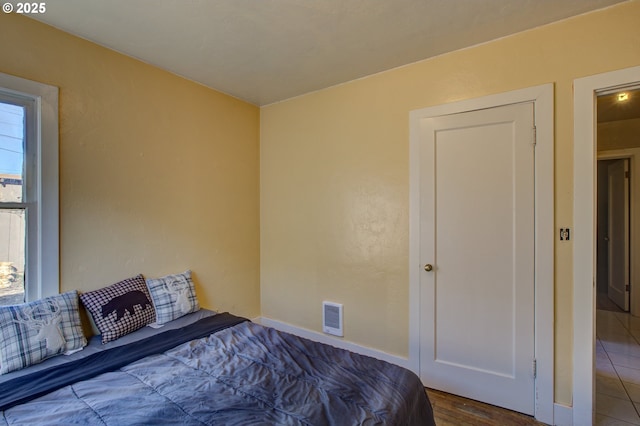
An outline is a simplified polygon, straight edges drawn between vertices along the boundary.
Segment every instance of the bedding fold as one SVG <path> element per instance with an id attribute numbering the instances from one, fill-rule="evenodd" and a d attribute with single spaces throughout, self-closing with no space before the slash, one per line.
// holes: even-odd
<path id="1" fill-rule="evenodd" d="M 39 371 L 4 382 L 0 387 L 0 412 L 16 405 L 24 403 L 68 385 L 119 369 L 146 356 L 162 353 L 174 347 L 191 340 L 198 339 L 248 320 L 228 313 L 220 313 L 213 316 L 202 319 L 186 327 L 170 330 L 124 346 L 117 347 L 71 362 L 54 366 L 48 369 Z"/>

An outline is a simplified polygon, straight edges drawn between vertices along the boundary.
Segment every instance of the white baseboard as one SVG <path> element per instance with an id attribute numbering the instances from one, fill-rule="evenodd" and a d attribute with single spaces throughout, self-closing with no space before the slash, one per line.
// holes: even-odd
<path id="1" fill-rule="evenodd" d="M 304 338 L 329 345 L 388 362 L 405 368 L 409 368 L 409 359 L 394 355 L 381 351 L 356 344 L 337 337 L 326 335 L 322 333 L 299 327 L 283 322 L 263 317 L 258 317 L 253 320 L 253 322 Z"/>
<path id="2" fill-rule="evenodd" d="M 562 404 L 554 403 L 554 425 L 559 426 L 573 426 L 573 412 L 571 406 L 567 406 Z"/>

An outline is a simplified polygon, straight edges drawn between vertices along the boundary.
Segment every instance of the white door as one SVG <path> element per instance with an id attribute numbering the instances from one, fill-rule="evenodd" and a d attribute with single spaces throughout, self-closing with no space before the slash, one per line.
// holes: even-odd
<path id="1" fill-rule="evenodd" d="M 534 156 L 535 141 L 533 103 L 523 103 L 421 120 L 420 173 L 420 257 L 425 269 L 421 273 L 420 376 L 426 386 L 532 415 L 534 411 Z"/>
<path id="2" fill-rule="evenodd" d="M 629 311 L 629 293 L 628 286 L 630 282 L 629 277 L 629 197 L 628 174 L 628 159 L 620 159 L 610 163 L 608 167 L 608 189 L 609 201 L 608 206 L 609 210 L 608 215 L 609 258 L 608 273 L 608 297 L 624 311 Z"/>

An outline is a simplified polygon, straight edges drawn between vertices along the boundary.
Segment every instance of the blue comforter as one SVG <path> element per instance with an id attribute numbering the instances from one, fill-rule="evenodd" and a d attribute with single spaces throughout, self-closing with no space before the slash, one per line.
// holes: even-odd
<path id="1" fill-rule="evenodd" d="M 391 364 L 304 339 L 248 322 L 243 322 L 204 337 L 191 340 L 156 355 L 150 355 L 109 372 L 64 386 L 52 392 L 0 412 L 0 424 L 57 425 L 82 424 L 131 425 L 190 424 L 251 425 L 347 425 L 372 424 L 409 425 L 434 425 L 431 407 L 420 381 L 412 372 Z M 167 345 L 171 345 L 164 336 L 160 338 Z M 3 386 L 5 392 L 11 392 L 10 388 Z"/>

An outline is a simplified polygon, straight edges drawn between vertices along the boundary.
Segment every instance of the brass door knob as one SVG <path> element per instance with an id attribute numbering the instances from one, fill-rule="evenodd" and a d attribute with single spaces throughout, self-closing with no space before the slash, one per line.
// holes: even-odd
<path id="1" fill-rule="evenodd" d="M 432 271 L 433 267 L 431 264 L 425 264 L 424 269 L 424 270 L 428 272 Z"/>

